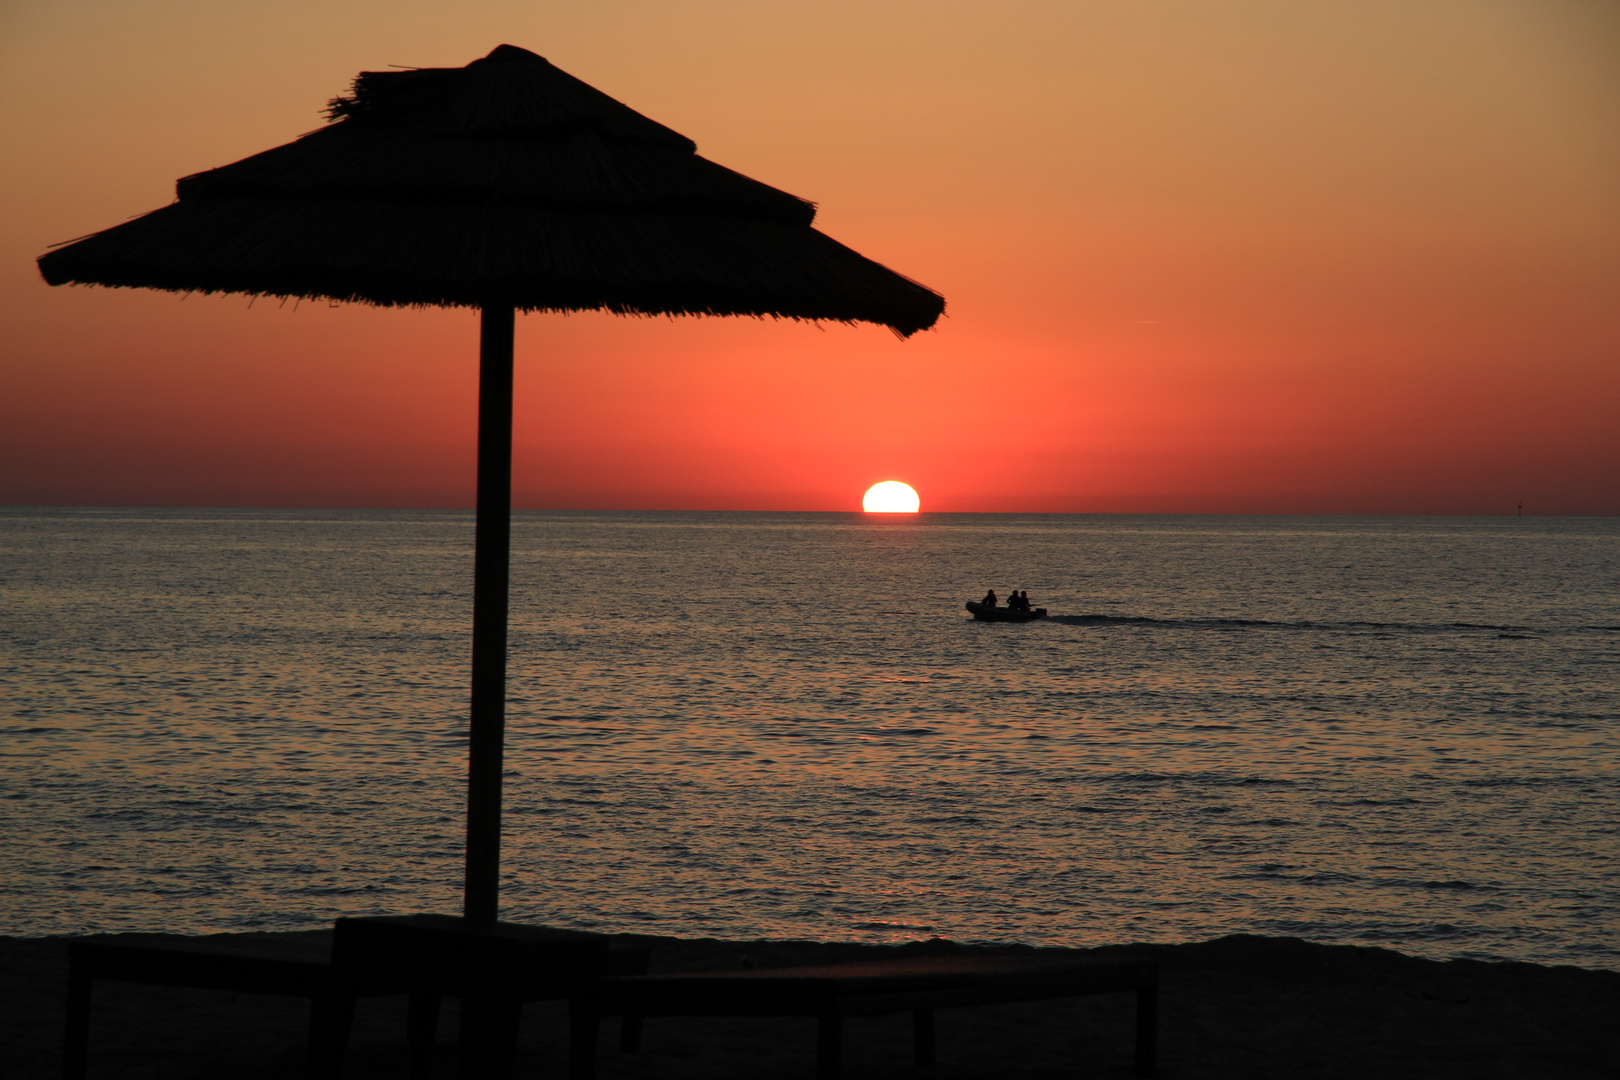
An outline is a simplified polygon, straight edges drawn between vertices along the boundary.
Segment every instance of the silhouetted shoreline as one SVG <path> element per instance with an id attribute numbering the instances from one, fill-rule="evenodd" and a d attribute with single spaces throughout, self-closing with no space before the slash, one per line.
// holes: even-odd
<path id="1" fill-rule="evenodd" d="M 1109 946 L 1090 954 L 1153 958 L 1162 966 L 1160 1076 L 1167 1078 L 1284 1077 L 1612 1077 L 1620 1063 L 1620 1038 L 1611 1021 L 1620 1011 L 1620 973 L 1512 962 L 1428 961 L 1381 949 L 1241 935 L 1196 944 Z M 97 984 L 89 1076 L 191 1078 L 300 1076 L 308 1007 L 302 1000 L 116 984 Z M 852 1021 L 846 1036 L 847 1077 L 1129 1076 L 1131 997 L 1102 995 L 1078 1000 L 952 1010 L 941 1014 L 938 1066 L 924 1073 L 911 1065 L 908 1016 Z M 598 1074 L 605 1079 L 811 1076 L 814 1062 L 814 1024 L 806 1020 L 649 1020 L 642 1054 L 619 1054 L 611 1023 L 603 1039 Z M 13 1080 L 54 1080 L 58 1077 L 67 938 L 0 938 L 0 1071 Z M 895 946 L 635 937 L 651 948 L 655 972 L 780 966 L 921 953 L 1038 951 L 964 946 L 938 940 Z M 380 999 L 360 1002 L 344 1080 L 405 1075 L 404 1000 Z M 565 1076 L 567 1026 L 562 1003 L 543 1003 L 526 1008 L 517 1076 Z M 454 1076 L 454 1004 L 441 1024 L 437 1076 Z"/>

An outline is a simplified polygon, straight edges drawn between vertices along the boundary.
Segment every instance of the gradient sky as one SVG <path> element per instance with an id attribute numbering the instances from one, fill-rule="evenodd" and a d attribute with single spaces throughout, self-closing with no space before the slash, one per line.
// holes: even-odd
<path id="1" fill-rule="evenodd" d="M 856 509 L 871 482 L 900 478 L 918 488 L 926 511 L 1505 513 L 1620 514 L 1620 5 L 1609 0 L 949 3 L 321 2 L 7 0 L 0 21 L 0 504 L 467 507 L 473 496 L 477 328 L 474 312 L 390 310 L 44 285 L 33 263 L 47 248 L 170 202 L 176 178 L 281 144 L 322 123 L 321 108 L 363 68 L 464 65 L 503 41 L 522 46 L 696 141 L 702 155 L 820 204 L 819 228 L 948 297 L 940 326 L 903 343 L 883 329 L 748 320 L 519 316 L 514 504 L 535 508 Z"/>

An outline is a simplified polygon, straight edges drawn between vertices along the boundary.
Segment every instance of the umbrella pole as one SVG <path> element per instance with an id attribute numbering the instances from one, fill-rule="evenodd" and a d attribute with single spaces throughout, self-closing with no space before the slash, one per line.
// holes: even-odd
<path id="1" fill-rule="evenodd" d="M 481 320 L 473 638 L 466 846 L 463 916 L 472 923 L 493 923 L 497 919 L 506 679 L 510 545 L 514 311 L 511 305 L 484 305 Z"/>

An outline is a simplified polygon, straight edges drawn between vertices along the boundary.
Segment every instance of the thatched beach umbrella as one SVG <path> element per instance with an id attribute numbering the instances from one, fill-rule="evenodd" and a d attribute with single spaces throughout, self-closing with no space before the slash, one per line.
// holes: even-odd
<path id="1" fill-rule="evenodd" d="M 482 312 L 471 722 L 464 914 L 473 921 L 494 921 L 497 909 L 508 592 L 514 311 L 606 310 L 626 314 L 750 315 L 883 324 L 903 337 L 932 325 L 944 309 L 942 297 L 812 229 L 815 205 L 696 156 L 695 144 L 520 48 L 504 45 L 464 67 L 360 73 L 348 95 L 331 101 L 328 125 L 281 147 L 178 181 L 176 203 L 48 253 L 38 263 L 49 284 L 88 284 L 354 301 L 379 305 L 478 307 Z"/>

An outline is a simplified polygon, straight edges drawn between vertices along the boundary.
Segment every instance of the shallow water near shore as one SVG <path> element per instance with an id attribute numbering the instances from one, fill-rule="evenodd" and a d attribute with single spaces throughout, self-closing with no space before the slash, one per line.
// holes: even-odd
<path id="1" fill-rule="evenodd" d="M 686 936 L 891 941 L 939 935 L 962 941 L 1073 945 L 1201 939 L 1241 931 L 1394 947 L 1420 956 L 1506 958 L 1620 969 L 1620 523 L 1612 519 L 1443 519 L 640 513 L 518 513 L 515 523 L 503 917 L 558 925 Z M 0 513 L 0 932 L 280 929 L 319 925 L 340 914 L 458 909 L 473 525 L 453 512 L 10 510 Z M 1029 625 L 975 624 L 961 608 L 988 588 L 1024 588 L 1055 617 Z"/>

